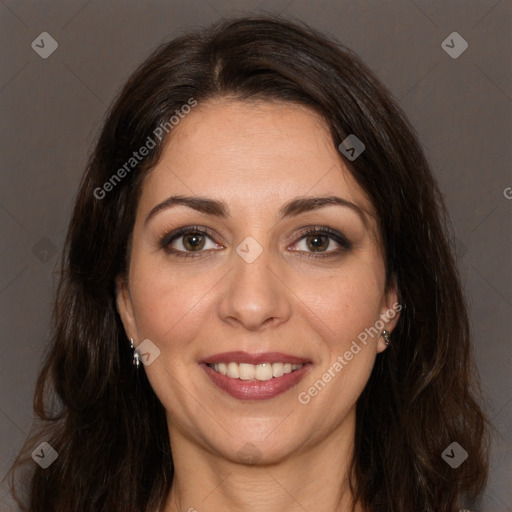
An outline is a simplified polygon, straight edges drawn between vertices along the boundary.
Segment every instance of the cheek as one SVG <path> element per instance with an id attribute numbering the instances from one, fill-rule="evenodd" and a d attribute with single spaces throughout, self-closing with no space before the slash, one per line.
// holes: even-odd
<path id="1" fill-rule="evenodd" d="M 171 339 L 176 347 L 180 344 L 184 344 L 199 331 L 207 302 L 204 295 L 215 283 L 213 277 L 206 274 L 174 271 L 168 269 L 151 267 L 135 261 L 133 267 L 130 286 L 132 294 L 135 315 L 140 337 L 148 338 L 162 345 Z"/>
<path id="2" fill-rule="evenodd" d="M 308 281 L 303 290 L 302 296 L 306 307 L 304 313 L 312 318 L 316 318 L 316 328 L 321 329 L 320 333 L 322 337 L 333 349 L 342 350 L 354 340 L 356 340 L 358 335 L 366 329 L 374 325 L 379 316 L 384 285 L 383 270 L 377 262 L 365 264 L 364 261 L 354 260 L 353 264 L 343 269 L 329 279 L 312 282 Z"/>
<path id="3" fill-rule="evenodd" d="M 370 329 L 378 319 L 381 296 L 381 281 L 378 274 L 361 269 L 361 272 L 348 272 L 330 281 L 323 291 L 317 290 L 309 293 L 303 313 L 309 318 L 310 325 L 314 325 L 315 334 L 319 337 L 316 354 L 320 363 L 308 380 L 298 391 L 298 402 L 309 408 L 310 413 L 304 421 L 313 423 L 316 416 L 312 411 L 322 414 L 324 425 L 338 425 L 355 405 L 370 377 L 375 361 L 377 350 L 378 333 Z"/>

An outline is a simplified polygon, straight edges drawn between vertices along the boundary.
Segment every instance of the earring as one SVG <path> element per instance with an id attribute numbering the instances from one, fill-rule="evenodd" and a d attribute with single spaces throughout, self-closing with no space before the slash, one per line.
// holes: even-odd
<path id="1" fill-rule="evenodd" d="M 390 335 L 389 331 L 385 330 L 383 330 L 381 334 L 383 336 L 384 340 L 386 346 L 389 346 L 390 342 Z"/>
<path id="2" fill-rule="evenodd" d="M 133 338 L 130 338 L 130 344 L 132 349 L 134 350 L 133 365 L 135 365 L 138 370 L 140 363 L 140 356 L 138 351 L 134 349 L 134 342 Z"/>

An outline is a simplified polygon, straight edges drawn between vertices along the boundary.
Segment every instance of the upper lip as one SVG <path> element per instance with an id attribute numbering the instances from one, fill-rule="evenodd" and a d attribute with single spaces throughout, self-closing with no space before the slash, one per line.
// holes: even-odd
<path id="1" fill-rule="evenodd" d="M 232 352 L 225 352 L 206 357 L 198 362 L 201 364 L 208 364 L 227 363 L 231 362 L 251 364 L 255 365 L 265 363 L 274 363 L 279 362 L 295 364 L 305 364 L 309 362 L 309 360 L 299 357 L 287 354 L 276 352 L 254 353 L 250 353 L 242 351 L 234 351 Z"/>

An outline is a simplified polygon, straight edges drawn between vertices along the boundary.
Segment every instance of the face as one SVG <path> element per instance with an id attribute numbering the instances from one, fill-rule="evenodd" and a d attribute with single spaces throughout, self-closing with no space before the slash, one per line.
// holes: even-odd
<path id="1" fill-rule="evenodd" d="M 118 279 L 118 308 L 128 337 L 133 337 L 136 346 L 144 340 L 151 354 L 143 370 L 167 412 L 171 441 L 181 439 L 225 459 L 236 461 L 253 451 L 262 461 L 275 462 L 352 431 L 357 400 L 369 378 L 377 353 L 386 348 L 380 331 L 393 329 L 397 319 L 395 291 L 385 292 L 385 270 L 373 205 L 344 165 L 321 118 L 307 108 L 286 103 L 248 102 L 221 99 L 198 105 L 174 129 L 157 166 L 146 176 L 137 210 L 127 279 Z"/>

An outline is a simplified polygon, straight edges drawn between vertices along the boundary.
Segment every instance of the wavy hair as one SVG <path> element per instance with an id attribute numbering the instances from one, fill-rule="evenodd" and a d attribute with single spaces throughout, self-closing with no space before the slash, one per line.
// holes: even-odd
<path id="1" fill-rule="evenodd" d="M 81 182 L 67 235 L 54 307 L 52 339 L 44 356 L 34 395 L 35 418 L 31 433 L 9 472 L 11 492 L 22 509 L 32 512 L 153 512 L 164 504 L 173 480 L 173 462 L 164 410 L 143 371 L 137 373 L 115 303 L 115 278 L 126 273 L 129 243 L 144 177 L 157 163 L 168 135 L 100 199 L 98 192 L 164 122 L 193 97 L 199 104 L 213 98 L 258 99 L 306 105 L 321 115 L 329 127 L 335 148 L 350 134 L 356 134 L 367 148 L 356 160 L 344 163 L 375 206 L 385 251 L 386 287 L 397 286 L 403 308 L 389 349 L 378 355 L 372 374 L 357 404 L 355 447 L 349 475 L 355 502 L 371 512 L 452 512 L 467 499 L 476 499 L 484 488 L 488 469 L 488 421 L 480 406 L 478 377 L 473 360 L 467 307 L 454 257 L 452 231 L 447 209 L 415 132 L 389 92 L 352 51 L 300 22 L 271 16 L 251 16 L 227 20 L 187 33 L 159 46 L 133 73 L 110 107 Z M 44 470 L 32 461 L 29 453 L 44 440 L 59 453 L 54 463 Z M 455 440 L 470 454 L 467 460 L 455 470 L 440 455 Z"/>

